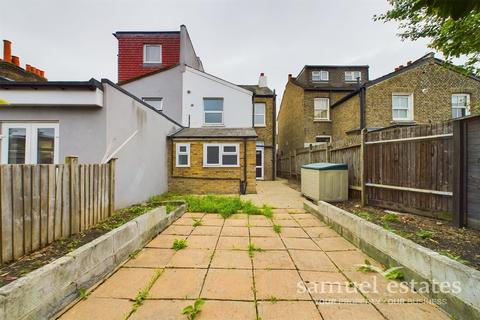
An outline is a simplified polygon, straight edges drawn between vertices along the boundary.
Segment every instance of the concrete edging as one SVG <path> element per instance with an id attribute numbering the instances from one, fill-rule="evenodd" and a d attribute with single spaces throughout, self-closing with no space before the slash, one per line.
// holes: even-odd
<path id="1" fill-rule="evenodd" d="M 170 225 L 186 211 L 186 205 L 184 204 L 168 215 L 165 207 L 156 208 L 99 237 L 49 264 L 44 266 L 5 286 L 0 289 L 0 320 L 13 319 L 49 319 L 79 297 L 79 289 L 88 288 L 106 277 L 128 258 L 130 253 L 142 247 L 156 235 Z"/>
<path id="2" fill-rule="evenodd" d="M 406 280 L 424 281 L 429 284 L 430 293 L 428 296 L 433 299 L 445 299 L 446 303 L 439 306 L 459 319 L 480 319 L 480 271 L 464 265 L 440 254 L 386 230 L 353 214 L 320 200 L 317 205 L 304 200 L 304 208 L 317 216 L 341 235 L 370 256 L 385 265 L 390 266 L 403 266 Z M 458 280 L 462 285 L 460 293 L 433 293 L 431 289 L 435 283 L 444 282 L 453 283 Z M 438 289 L 438 285 L 434 286 Z"/>

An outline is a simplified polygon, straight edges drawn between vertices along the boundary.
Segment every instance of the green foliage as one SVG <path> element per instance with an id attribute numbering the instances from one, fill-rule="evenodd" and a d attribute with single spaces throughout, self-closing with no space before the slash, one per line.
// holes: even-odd
<path id="1" fill-rule="evenodd" d="M 273 228 L 274 232 L 279 233 L 281 233 L 281 226 L 276 224 L 273 224 Z"/>
<path id="2" fill-rule="evenodd" d="M 357 270 L 358 271 L 365 273 L 377 272 L 376 271 L 374 267 L 373 267 L 368 259 L 365 259 L 364 264 L 359 266 Z"/>
<path id="3" fill-rule="evenodd" d="M 382 220 L 388 222 L 396 223 L 400 222 L 399 216 L 393 213 L 388 213 L 383 216 L 382 215 Z"/>
<path id="4" fill-rule="evenodd" d="M 273 304 L 277 303 L 277 297 L 276 297 L 272 295 L 271 297 L 270 295 L 270 302 Z"/>
<path id="5" fill-rule="evenodd" d="M 435 232 L 430 230 L 428 230 L 420 229 L 420 230 L 416 232 L 416 236 L 421 238 L 425 240 L 432 238 L 435 234 Z"/>
<path id="6" fill-rule="evenodd" d="M 362 218 L 368 221 L 372 220 L 372 217 L 370 213 L 366 211 L 358 210 L 354 210 L 353 213 L 361 218 Z"/>
<path id="7" fill-rule="evenodd" d="M 147 287 L 144 288 L 139 291 L 134 299 L 134 301 L 132 309 L 130 313 L 131 314 L 135 312 L 144 302 L 147 297 L 150 290 L 153 285 L 160 276 L 162 274 L 162 270 L 158 269 L 156 269 L 155 273 L 148 283 Z"/>
<path id="8" fill-rule="evenodd" d="M 272 218 L 273 216 L 273 211 L 271 206 L 264 204 L 262 207 L 263 215 L 269 218 Z"/>
<path id="9" fill-rule="evenodd" d="M 175 251 L 178 251 L 187 247 L 187 240 L 183 239 L 174 239 L 172 247 Z"/>
<path id="10" fill-rule="evenodd" d="M 203 224 L 201 219 L 199 219 L 193 218 L 194 223 L 193 225 L 194 227 L 201 226 Z"/>
<path id="11" fill-rule="evenodd" d="M 136 250 L 131 253 L 130 253 L 129 257 L 132 259 L 135 259 L 138 255 L 140 253 L 141 249 L 138 249 Z"/>
<path id="12" fill-rule="evenodd" d="M 242 211 L 243 212 L 250 215 L 257 215 L 262 214 L 262 210 L 256 206 L 249 200 L 243 202 Z"/>
<path id="13" fill-rule="evenodd" d="M 195 320 L 195 319 L 197 315 L 201 310 L 202 307 L 205 302 L 203 299 L 198 299 L 193 303 L 195 304 L 187 306 L 182 310 L 182 314 L 187 316 L 187 319 L 190 320 Z"/>
<path id="14" fill-rule="evenodd" d="M 404 279 L 404 275 L 402 271 L 400 269 L 396 268 L 392 268 L 383 273 L 383 274 L 386 279 L 393 280 L 402 280 Z"/>
<path id="15" fill-rule="evenodd" d="M 462 259 L 460 255 L 457 255 L 450 250 L 441 250 L 439 253 L 451 259 L 463 264 L 468 265 L 470 262 L 466 260 Z"/>
<path id="16" fill-rule="evenodd" d="M 400 32 L 399 35 L 402 40 L 408 39 L 414 41 L 420 39 L 430 39 L 429 47 L 439 51 L 450 61 L 454 58 L 465 56 L 467 59 L 463 67 L 469 71 L 478 74 L 480 70 L 480 4 L 473 5 L 473 1 L 429 0 L 397 0 L 395 1 L 390 1 L 392 8 L 385 13 L 372 17 L 376 21 L 381 21 L 385 22 L 394 21 L 399 23 Z"/>
<path id="17" fill-rule="evenodd" d="M 83 288 L 80 288 L 78 291 L 80 299 L 82 300 L 86 300 L 91 293 L 91 291 L 90 293 L 87 289 Z"/>
<path id="18" fill-rule="evenodd" d="M 386 230 L 391 232 L 395 232 L 395 230 L 386 222 L 385 221 L 382 225 L 382 227 Z"/>
<path id="19" fill-rule="evenodd" d="M 248 253 L 250 257 L 253 257 L 255 251 L 260 252 L 264 250 L 258 247 L 256 247 L 254 243 L 250 243 L 248 247 Z"/>

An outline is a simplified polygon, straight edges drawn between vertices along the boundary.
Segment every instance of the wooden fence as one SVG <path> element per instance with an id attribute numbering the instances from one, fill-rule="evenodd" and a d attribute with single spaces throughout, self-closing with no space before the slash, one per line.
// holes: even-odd
<path id="1" fill-rule="evenodd" d="M 18 165 L 0 165 L 0 226 L 1 245 L 0 252 L 1 264 L 16 260 L 27 254 L 44 247 L 56 240 L 78 233 L 95 225 L 111 215 L 114 209 L 114 181 L 115 177 L 114 160 L 106 164 L 78 164 L 76 157 L 68 157 L 64 164 Z"/>
<path id="2" fill-rule="evenodd" d="M 278 175 L 283 177 L 300 179 L 300 169 L 302 165 L 314 162 L 328 162 L 347 163 L 349 167 L 349 181 L 350 195 L 361 197 L 363 205 L 367 203 L 396 210 L 401 210 L 444 219 L 451 219 L 453 190 L 452 177 L 453 155 L 452 123 L 447 122 L 437 124 L 413 126 L 370 132 L 362 132 L 362 135 L 340 142 L 297 150 L 286 156 L 278 157 Z"/>

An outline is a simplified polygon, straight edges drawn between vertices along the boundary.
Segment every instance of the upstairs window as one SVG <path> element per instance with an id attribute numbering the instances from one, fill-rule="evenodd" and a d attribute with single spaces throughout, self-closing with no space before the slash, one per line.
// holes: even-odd
<path id="1" fill-rule="evenodd" d="M 223 98 L 204 98 L 204 124 L 207 125 L 222 125 L 223 123 Z"/>
<path id="2" fill-rule="evenodd" d="M 392 119 L 395 121 L 413 121 L 413 94 L 392 94 Z"/>
<path id="3" fill-rule="evenodd" d="M 453 94 L 452 97 L 451 101 L 452 105 L 452 118 L 464 117 L 470 114 L 470 109 L 469 111 L 470 103 L 470 95 L 468 94 Z"/>
<path id="4" fill-rule="evenodd" d="M 145 44 L 144 47 L 144 60 L 143 58 L 144 63 L 149 64 L 161 64 L 162 62 L 162 46 L 157 44 Z"/>
<path id="5" fill-rule="evenodd" d="M 176 144 L 176 166 L 179 167 L 189 167 L 190 165 L 190 144 Z"/>
<path id="6" fill-rule="evenodd" d="M 258 127 L 262 127 L 266 125 L 265 120 L 266 107 L 265 103 L 255 103 L 254 106 L 254 126 Z"/>
<path id="7" fill-rule="evenodd" d="M 345 82 L 355 82 L 357 81 L 357 77 L 361 82 L 361 72 L 359 71 L 345 71 Z"/>
<path id="8" fill-rule="evenodd" d="M 239 144 L 204 144 L 204 167 L 239 167 Z"/>
<path id="9" fill-rule="evenodd" d="M 328 81 L 329 79 L 329 72 L 327 71 L 322 70 L 320 71 L 312 71 L 312 80 L 313 82 Z"/>
<path id="10" fill-rule="evenodd" d="M 163 109 L 163 99 L 161 98 L 145 98 L 145 96 L 142 100 L 147 103 L 154 108 L 159 111 L 162 111 Z"/>
<path id="11" fill-rule="evenodd" d="M 314 120 L 329 120 L 329 98 L 315 98 L 314 101 Z"/>

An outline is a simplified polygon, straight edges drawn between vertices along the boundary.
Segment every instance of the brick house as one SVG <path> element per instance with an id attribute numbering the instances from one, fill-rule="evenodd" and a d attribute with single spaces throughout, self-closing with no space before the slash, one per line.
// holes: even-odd
<path id="1" fill-rule="evenodd" d="M 332 133 L 333 139 L 338 140 L 344 139 L 349 135 L 356 135 L 364 128 L 371 130 L 396 126 L 423 124 L 448 120 L 470 114 L 472 106 L 478 106 L 480 102 L 480 79 L 462 72 L 445 62 L 434 57 L 432 52 L 415 61 L 399 67 L 393 72 L 371 81 L 365 83 L 359 88 L 331 105 Z"/>
<path id="2" fill-rule="evenodd" d="M 169 169 L 169 189 L 178 192 L 213 193 L 224 193 L 255 192 L 255 179 L 269 179 L 274 177 L 274 108 L 275 94 L 266 86 L 266 77 L 261 76 L 259 85 L 240 86 L 205 72 L 202 63 L 196 54 L 186 27 L 182 25 L 179 32 L 173 31 L 144 32 L 124 31 L 115 33 L 119 46 L 118 76 L 121 87 L 130 92 L 181 124 L 184 128 L 169 136 L 168 158 L 170 162 Z M 261 140 L 257 141 L 257 134 Z"/>
<path id="3" fill-rule="evenodd" d="M 0 80 L 5 81 L 30 81 L 34 82 L 39 81 L 48 81 L 44 76 L 44 71 L 30 65 L 26 63 L 25 68 L 21 68 L 20 59 L 18 56 L 12 55 L 12 42 L 8 40 L 3 40 L 3 59 L 4 60 L 0 59 Z"/>
<path id="4" fill-rule="evenodd" d="M 284 92 L 278 117 L 278 143 L 279 153 L 283 154 L 313 144 L 331 141 L 332 133 L 332 120 L 330 116 L 330 106 L 349 94 L 357 90 L 360 85 L 368 81 L 368 65 L 346 66 L 306 65 L 295 78 L 290 75 Z"/>

